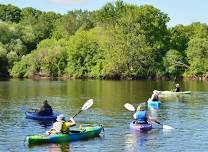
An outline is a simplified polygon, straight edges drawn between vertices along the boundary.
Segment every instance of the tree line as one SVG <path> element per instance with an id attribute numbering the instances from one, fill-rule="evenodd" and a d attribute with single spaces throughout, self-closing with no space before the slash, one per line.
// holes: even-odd
<path id="1" fill-rule="evenodd" d="M 114 3 L 108 3 L 98 10 L 92 11 L 75 10 L 63 15 L 53 12 L 45 12 L 29 7 L 21 9 L 12 5 L 0 5 L 0 75 L 7 75 L 13 77 L 24 78 L 28 78 L 36 76 L 56 78 L 57 77 L 82 78 L 113 79 L 132 79 L 145 78 L 168 77 L 172 78 L 177 77 L 208 77 L 208 28 L 207 24 L 195 23 L 186 26 L 182 25 L 177 25 L 168 29 L 167 24 L 170 19 L 167 14 L 150 5 L 133 5 L 125 3 L 120 0 L 118 0 Z"/>

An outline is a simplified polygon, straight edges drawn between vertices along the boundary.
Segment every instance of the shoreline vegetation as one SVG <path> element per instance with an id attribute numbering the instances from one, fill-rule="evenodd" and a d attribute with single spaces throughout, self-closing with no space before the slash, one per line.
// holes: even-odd
<path id="1" fill-rule="evenodd" d="M 114 3 L 108 3 L 101 8 L 94 11 L 76 10 L 70 11 L 66 14 L 62 15 L 54 12 L 45 12 L 29 7 L 21 9 L 10 4 L 6 5 L 0 4 L 0 78 L 59 79 L 113 79 L 118 80 L 125 79 L 129 80 L 142 79 L 170 79 L 174 80 L 179 79 L 204 80 L 208 80 L 208 24 L 198 22 L 187 25 L 177 25 L 168 29 L 167 24 L 170 19 L 167 14 L 163 12 L 151 5 L 134 5 L 125 3 L 120 0 L 118 0 Z"/>

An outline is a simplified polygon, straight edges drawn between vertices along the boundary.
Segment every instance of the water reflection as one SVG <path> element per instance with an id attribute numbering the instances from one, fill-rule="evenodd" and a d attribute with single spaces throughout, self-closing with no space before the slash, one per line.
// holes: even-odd
<path id="1" fill-rule="evenodd" d="M 159 132 L 159 130 L 153 130 L 146 132 L 142 132 L 131 130 L 130 129 L 130 133 L 125 135 L 125 147 L 126 151 L 133 152 L 139 152 L 148 151 L 147 149 L 148 145 L 152 145 L 153 147 L 152 142 L 157 139 L 157 136 Z"/>
<path id="2" fill-rule="evenodd" d="M 41 127 L 46 128 L 50 128 L 48 127 L 52 126 L 53 122 L 47 122 L 41 121 L 37 121 L 37 122 Z"/>
<path id="3" fill-rule="evenodd" d="M 154 108 L 150 107 L 149 109 L 148 107 L 148 115 L 153 119 L 157 120 L 158 118 L 158 113 L 159 109 Z"/>
<path id="4" fill-rule="evenodd" d="M 64 143 L 62 144 L 50 144 L 48 148 L 47 152 L 72 152 L 72 150 L 70 150 L 70 146 L 69 143 Z"/>

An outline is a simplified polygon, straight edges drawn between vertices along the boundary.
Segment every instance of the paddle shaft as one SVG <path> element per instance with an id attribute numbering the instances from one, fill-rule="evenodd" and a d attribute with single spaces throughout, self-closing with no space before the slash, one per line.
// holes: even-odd
<path id="1" fill-rule="evenodd" d="M 74 118 L 84 110 L 81 110 L 72 117 Z"/>
<path id="2" fill-rule="evenodd" d="M 163 126 L 164 125 L 159 122 L 155 120 L 151 120 L 158 124 Z"/>

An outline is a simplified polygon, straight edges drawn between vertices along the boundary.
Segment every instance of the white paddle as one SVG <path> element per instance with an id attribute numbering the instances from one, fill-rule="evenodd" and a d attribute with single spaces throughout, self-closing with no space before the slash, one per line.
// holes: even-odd
<path id="1" fill-rule="evenodd" d="M 165 129 L 175 129 L 173 127 L 166 125 L 164 125 L 159 122 L 155 120 L 151 120 L 154 122 L 160 125 Z"/>
<path id="2" fill-rule="evenodd" d="M 124 106 L 127 110 L 131 111 L 135 111 L 135 108 L 133 107 L 134 106 L 128 103 L 127 102 Z"/>
<path id="3" fill-rule="evenodd" d="M 89 100 L 84 103 L 86 104 L 84 104 L 79 112 L 73 116 L 73 118 L 77 116 L 77 115 L 83 111 L 87 110 L 89 108 L 93 105 L 93 99 L 89 99 Z"/>

